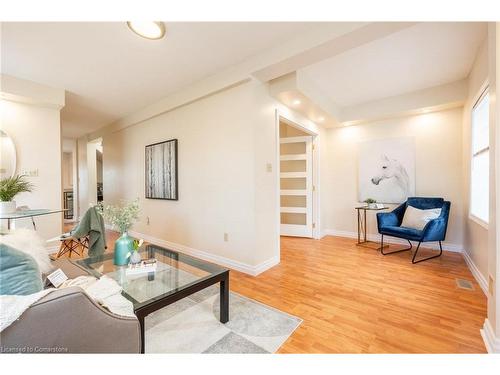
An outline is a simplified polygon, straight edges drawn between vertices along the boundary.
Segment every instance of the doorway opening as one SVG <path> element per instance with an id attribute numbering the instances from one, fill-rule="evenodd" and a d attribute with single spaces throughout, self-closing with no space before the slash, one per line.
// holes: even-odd
<path id="1" fill-rule="evenodd" d="M 78 203 L 78 191 L 77 187 L 78 183 L 77 150 L 76 140 L 71 139 L 63 139 L 62 146 L 62 161 L 61 165 L 62 183 L 63 208 L 65 209 L 63 217 L 63 223 L 68 224 L 76 222 L 78 219 L 78 211 L 77 207 Z"/>
<path id="2" fill-rule="evenodd" d="M 99 202 L 103 201 L 104 197 L 103 174 L 103 150 L 102 139 L 98 138 L 87 143 L 87 159 L 88 181 L 88 200 L 89 206 L 93 206 Z"/>
<path id="3" fill-rule="evenodd" d="M 314 147 L 315 135 L 299 125 L 285 118 L 280 116 L 279 121 L 279 190 L 280 212 L 280 235 L 313 238 L 317 237 L 315 233 L 316 226 L 314 201 L 315 195 L 315 176 Z"/>

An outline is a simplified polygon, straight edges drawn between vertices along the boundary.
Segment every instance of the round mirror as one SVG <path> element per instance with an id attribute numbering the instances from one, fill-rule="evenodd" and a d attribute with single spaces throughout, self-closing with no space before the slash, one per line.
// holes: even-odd
<path id="1" fill-rule="evenodd" d="M 0 138 L 1 142 L 0 147 L 0 179 L 6 178 L 14 176 L 16 169 L 16 151 L 14 143 L 12 139 L 2 130 L 0 130 Z"/>

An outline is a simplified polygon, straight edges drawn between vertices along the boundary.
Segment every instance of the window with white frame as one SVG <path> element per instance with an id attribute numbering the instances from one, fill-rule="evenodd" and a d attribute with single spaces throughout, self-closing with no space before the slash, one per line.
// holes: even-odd
<path id="1" fill-rule="evenodd" d="M 485 223 L 488 223 L 489 217 L 489 96 L 487 88 L 475 104 L 472 111 L 472 149 L 471 172 L 471 185 L 470 214 Z"/>

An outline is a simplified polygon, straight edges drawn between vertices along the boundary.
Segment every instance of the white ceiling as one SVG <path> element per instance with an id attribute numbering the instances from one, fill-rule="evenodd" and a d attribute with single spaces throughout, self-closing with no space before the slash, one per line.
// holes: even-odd
<path id="1" fill-rule="evenodd" d="M 1 43 L 2 49 L 1 63 L 2 73 L 67 90 L 66 105 L 62 112 L 63 136 L 72 138 L 84 135 L 153 103 L 195 82 L 272 48 L 279 46 L 317 27 L 317 23 L 167 23 L 167 37 L 157 41 L 146 40 L 132 33 L 123 22 L 57 23 L 2 23 Z M 331 101 L 341 107 L 354 105 L 460 80 L 468 75 L 481 42 L 486 38 L 487 23 L 420 23 L 403 30 L 301 69 Z"/>
<path id="2" fill-rule="evenodd" d="M 67 90 L 65 107 L 62 112 L 63 136 L 77 137 L 90 132 L 146 106 L 188 85 L 286 41 L 315 26 L 311 23 L 167 23 L 167 37 L 157 41 L 146 40 L 132 33 L 123 22 L 59 23 L 39 23 L 2 23 L 1 44 L 2 48 L 1 67 L 2 73 Z"/>
<path id="3" fill-rule="evenodd" d="M 481 42 L 486 39 L 487 29 L 486 23 L 419 23 L 419 24 L 307 67 L 302 70 L 332 102 L 340 106 L 350 106 L 414 91 L 460 80 L 468 76 Z"/>

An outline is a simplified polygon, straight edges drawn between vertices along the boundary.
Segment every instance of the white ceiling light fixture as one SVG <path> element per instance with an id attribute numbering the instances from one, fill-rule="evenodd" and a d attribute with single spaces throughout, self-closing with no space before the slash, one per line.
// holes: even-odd
<path id="1" fill-rule="evenodd" d="M 165 26 L 163 22 L 155 21 L 128 21 L 127 24 L 130 29 L 135 33 L 140 36 L 147 39 L 155 40 L 163 38 L 165 36 L 166 30 Z"/>
<path id="2" fill-rule="evenodd" d="M 297 106 L 301 104 L 301 100 L 297 99 L 296 99 L 292 101 L 292 105 Z"/>

